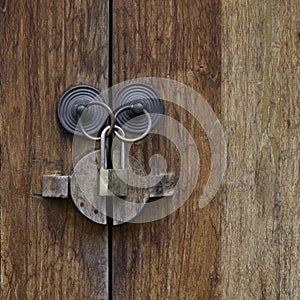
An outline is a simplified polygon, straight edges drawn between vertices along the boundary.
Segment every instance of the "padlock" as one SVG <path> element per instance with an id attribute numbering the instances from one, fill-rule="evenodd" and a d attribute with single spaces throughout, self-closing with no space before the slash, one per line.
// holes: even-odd
<path id="1" fill-rule="evenodd" d="M 100 155 L 99 183 L 99 196 L 112 196 L 123 197 L 127 196 L 128 192 L 127 179 L 127 172 L 125 158 L 126 153 L 125 152 L 125 144 L 123 141 L 121 142 L 120 161 L 120 169 L 107 169 L 106 147 L 105 146 L 106 135 L 110 128 L 108 125 L 102 132 L 101 136 Z M 119 126 L 114 126 L 119 132 L 122 136 L 126 136 L 124 132 Z"/>

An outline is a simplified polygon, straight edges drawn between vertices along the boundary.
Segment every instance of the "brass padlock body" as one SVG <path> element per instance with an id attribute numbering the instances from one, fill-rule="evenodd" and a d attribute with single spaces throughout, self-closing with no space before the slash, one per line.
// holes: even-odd
<path id="1" fill-rule="evenodd" d="M 127 175 L 127 170 L 125 169 L 100 169 L 99 174 L 99 196 L 115 196 L 124 197 L 128 195 Z"/>

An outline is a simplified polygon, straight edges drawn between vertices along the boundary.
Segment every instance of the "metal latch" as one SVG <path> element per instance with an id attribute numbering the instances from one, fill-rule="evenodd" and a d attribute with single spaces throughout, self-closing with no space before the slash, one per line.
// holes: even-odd
<path id="1" fill-rule="evenodd" d="M 108 106 L 100 92 L 93 88 L 86 86 L 73 87 L 63 95 L 58 106 L 58 116 L 61 123 L 66 130 L 75 135 L 80 135 L 95 141 L 100 140 L 100 150 L 92 151 L 81 158 L 74 167 L 73 174 L 69 176 L 62 176 L 58 174 L 42 176 L 42 196 L 50 198 L 66 198 L 70 196 L 80 212 L 93 221 L 100 224 L 106 224 L 108 215 L 115 220 L 115 225 L 128 221 L 138 215 L 151 198 L 168 197 L 174 195 L 175 178 L 174 174 L 161 174 L 156 176 L 144 174 L 137 179 L 135 183 L 129 182 L 133 175 L 130 165 L 126 165 L 125 143 L 131 143 L 139 141 L 146 137 L 150 131 L 159 121 L 158 116 L 163 113 L 163 105 L 157 94 L 148 86 L 141 85 L 137 88 L 145 90 L 147 95 L 151 95 L 151 98 L 143 99 L 126 98 L 133 87 L 128 85 L 116 95 L 116 101 L 122 104 L 114 111 Z M 106 143 L 107 137 L 113 133 L 121 142 L 119 153 L 119 163 L 112 169 L 107 169 L 107 162 Z M 141 135 L 134 138 L 125 137 L 124 127 L 126 131 Z M 107 120 L 107 114 L 110 120 L 110 125 L 101 130 Z M 113 216 L 110 215 L 109 204 L 113 205 Z M 100 138 L 94 135 L 101 131 Z M 137 122 L 134 121 L 137 116 L 139 118 Z M 117 205 L 119 203 L 125 205 Z"/>
<path id="2" fill-rule="evenodd" d="M 62 176 L 57 174 L 51 175 L 46 175 L 42 176 L 42 196 L 48 198 L 63 198 L 63 199 L 71 197 L 74 203 L 81 213 L 93 221 L 100 224 L 106 224 L 107 220 L 106 216 L 103 212 L 107 203 L 106 196 L 113 196 L 124 197 L 124 202 L 129 194 L 128 187 L 123 181 L 120 185 L 120 179 L 117 175 L 118 171 L 114 170 L 106 170 L 111 175 L 106 178 L 105 179 L 98 174 L 100 185 L 105 186 L 105 191 L 98 190 L 96 180 L 88 183 L 87 181 L 85 187 L 83 182 L 76 179 L 80 174 L 69 176 Z M 149 186 L 148 190 L 141 191 L 142 197 L 138 197 L 133 202 L 142 204 L 141 208 L 152 199 L 164 197 L 172 197 L 174 193 L 174 174 L 161 174 L 163 175 L 152 176 L 147 175 L 144 179 L 144 184 Z M 130 211 L 126 212 L 128 216 L 123 216 L 123 219 L 128 219 L 128 221 L 138 215 L 141 210 L 134 212 Z M 83 158 L 83 164 L 88 161 L 91 163 L 95 153 L 91 153 Z M 116 221 L 113 224 L 118 225 L 124 222 Z M 90 189 L 90 192 L 86 192 L 85 188 Z M 78 165 L 79 167 L 82 163 L 80 161 Z M 94 196 L 96 192 L 98 195 Z"/>
<path id="3" fill-rule="evenodd" d="M 53 175 L 42 175 L 42 197 L 49 198 L 59 198 L 66 199 L 70 197 L 70 178 L 73 176 L 63 176 L 55 174 Z M 151 176 L 147 176 L 147 179 L 144 180 L 150 183 L 151 182 L 155 182 L 155 184 L 148 188 L 149 198 L 155 198 L 173 196 L 174 192 L 174 174 L 163 174 L 161 175 Z M 108 182 L 106 179 L 104 184 L 108 187 L 109 193 L 105 192 L 101 193 L 100 191 L 100 196 L 106 196 L 113 195 L 122 197 L 123 196 L 127 196 L 127 184 L 125 190 L 123 186 L 122 188 L 116 187 L 115 182 L 116 182 L 114 176 L 110 176 Z M 116 170 L 107 170 L 113 172 Z M 117 182 L 121 179 L 118 177 Z M 99 179 L 101 180 L 101 176 Z"/>

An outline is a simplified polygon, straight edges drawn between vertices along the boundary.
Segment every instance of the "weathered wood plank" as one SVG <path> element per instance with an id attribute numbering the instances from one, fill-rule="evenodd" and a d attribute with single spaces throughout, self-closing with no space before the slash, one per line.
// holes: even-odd
<path id="1" fill-rule="evenodd" d="M 107 87 L 107 64 L 108 50 L 107 33 L 108 1 L 30 1 L 1 1 L 0 14 L 0 44 L 1 146 L 1 299 L 107 299 L 108 286 L 107 281 L 107 229 L 92 223 L 77 212 L 70 200 L 46 200 L 41 197 L 41 176 L 59 170 L 64 174 L 71 175 L 72 163 L 72 137 L 61 128 L 56 117 L 56 107 L 60 95 L 72 85 L 83 84 L 90 84 L 101 89 Z"/>
<path id="2" fill-rule="evenodd" d="M 222 198 L 223 207 L 222 214 L 222 295 L 224 299 L 300 299 L 300 267 L 299 263 L 300 249 L 300 221 L 299 198 L 300 192 L 299 175 L 300 153 L 299 98 L 300 88 L 299 83 L 300 43 L 298 35 L 300 28 L 300 2 L 296 0 L 281 1 L 265 0 L 239 1 L 224 1 L 222 12 L 223 21 L 222 44 L 222 122 L 228 139 L 228 170 Z"/>
<path id="3" fill-rule="evenodd" d="M 198 208 L 198 201 L 206 181 L 210 164 L 209 147 L 203 130 L 195 124 L 190 116 L 174 106 L 167 105 L 167 114 L 176 117 L 189 131 L 196 141 L 201 153 L 203 177 L 199 180 L 196 192 L 180 210 L 163 220 L 145 224 L 125 224 L 113 230 L 113 257 L 114 295 L 115 299 L 215 299 L 219 298 L 220 272 L 220 203 L 217 197 L 212 203 L 202 210 Z M 192 87 L 206 98 L 218 114 L 220 102 L 220 19 L 221 9 L 219 0 L 199 1 L 193 2 L 182 0 L 161 1 L 153 0 L 115 0 L 114 5 L 114 83 L 143 76 L 154 76 L 175 79 Z M 168 171 L 178 175 L 180 168 L 179 160 L 174 145 L 162 138 L 152 137 L 134 147 L 133 153 L 145 163 L 146 168 L 149 172 L 148 160 L 152 155 L 158 153 L 164 156 L 169 166 Z"/>

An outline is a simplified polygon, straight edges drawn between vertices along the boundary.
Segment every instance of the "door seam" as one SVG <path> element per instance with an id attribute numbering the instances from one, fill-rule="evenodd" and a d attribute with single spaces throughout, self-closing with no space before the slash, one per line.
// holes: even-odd
<path id="1" fill-rule="evenodd" d="M 109 216 L 113 216 L 113 207 L 111 199 L 107 198 L 107 211 L 108 237 L 107 241 L 108 245 L 108 300 L 113 300 L 113 218 Z M 113 0 L 108 0 L 108 60 L 108 87 L 109 91 L 108 95 L 110 107 L 113 107 L 112 87 L 113 85 L 113 4 Z M 107 167 L 112 169 L 112 164 L 110 152 L 111 147 L 112 143 L 112 137 L 110 136 L 108 140 L 109 146 L 108 144 L 107 159 Z"/>

